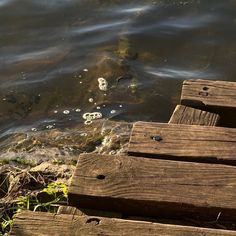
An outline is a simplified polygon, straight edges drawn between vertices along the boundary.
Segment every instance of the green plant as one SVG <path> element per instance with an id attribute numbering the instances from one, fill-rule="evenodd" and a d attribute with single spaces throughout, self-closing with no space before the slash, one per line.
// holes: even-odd
<path id="1" fill-rule="evenodd" d="M 16 200 L 16 206 L 17 212 L 21 211 L 22 210 L 30 210 L 30 206 L 31 202 L 30 201 L 30 197 L 28 196 L 19 196 Z"/>
<path id="2" fill-rule="evenodd" d="M 38 193 L 37 197 L 29 196 L 21 196 L 17 198 L 16 205 L 16 212 L 18 212 L 22 210 L 30 210 L 37 211 L 38 209 L 51 212 L 56 210 L 60 203 L 64 201 L 67 201 L 68 193 L 68 189 L 66 185 L 66 184 L 58 182 L 53 182 L 48 185 L 42 190 Z"/>
<path id="3" fill-rule="evenodd" d="M 52 161 L 52 164 L 56 165 L 60 165 L 65 164 L 65 161 L 63 160 L 57 159 L 55 157 Z"/>
<path id="4" fill-rule="evenodd" d="M 20 165 L 27 166 L 35 166 L 36 165 L 35 161 L 25 159 L 24 157 L 17 157 L 11 161 L 15 162 Z"/>
<path id="5" fill-rule="evenodd" d="M 12 219 L 8 216 L 7 215 L 5 219 L 4 217 L 1 221 L 1 230 L 2 232 L 9 231 L 10 231 L 13 225 L 13 219 Z"/>
<path id="6" fill-rule="evenodd" d="M 50 195 L 55 195 L 59 192 L 62 192 L 63 193 L 63 197 L 67 198 L 68 194 L 68 189 L 66 184 L 58 182 L 55 182 L 51 183 L 45 188 L 40 192 L 44 192 Z"/>
<path id="7" fill-rule="evenodd" d="M 0 236 L 10 231 L 13 224 L 13 219 L 15 214 L 23 210 L 43 211 L 56 213 L 60 203 L 64 204 L 68 197 L 68 189 L 66 184 L 59 182 L 52 182 L 43 189 L 36 194 L 34 193 L 24 196 L 17 197 L 13 204 L 9 205 L 6 207 L 0 210 L 1 214 L 0 215 Z"/>
<path id="8" fill-rule="evenodd" d="M 28 160 L 23 157 L 14 157 L 16 158 L 11 158 L 7 159 L 7 158 L 0 160 L 0 166 L 12 163 L 16 163 L 16 164 L 24 166 L 28 166 L 32 167 L 36 165 L 37 163 L 34 161 Z"/>
<path id="9" fill-rule="evenodd" d="M 2 166 L 8 164 L 9 164 L 10 160 L 8 159 L 4 159 L 0 160 L 0 166 Z"/>
<path id="10" fill-rule="evenodd" d="M 51 183 L 45 188 L 41 191 L 41 194 L 46 194 L 44 197 L 49 199 L 51 200 L 45 201 L 41 201 L 38 199 L 37 198 L 37 203 L 34 208 L 34 211 L 37 211 L 38 208 L 43 209 L 47 209 L 45 210 L 50 212 L 54 211 L 59 205 L 58 204 L 64 201 L 67 201 L 68 195 L 68 189 L 66 184 L 58 182 L 54 182 L 52 183 Z M 47 195 L 47 197 L 45 196 Z"/>

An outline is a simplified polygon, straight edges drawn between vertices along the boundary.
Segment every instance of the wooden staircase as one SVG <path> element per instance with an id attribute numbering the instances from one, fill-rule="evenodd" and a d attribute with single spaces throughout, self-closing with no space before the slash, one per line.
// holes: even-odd
<path id="1" fill-rule="evenodd" d="M 56 214 L 25 211 L 16 215 L 11 236 L 60 236 L 95 235 L 99 236 L 116 235 L 124 235 L 131 236 L 136 235 L 191 236 L 221 236 L 236 235 L 236 111 L 236 82 L 197 80 L 188 80 L 183 83 L 181 102 L 176 108 L 168 124 L 147 122 L 137 122 L 133 126 L 127 155 L 114 156 L 110 155 L 87 154 L 79 155 L 77 166 L 69 190 L 69 206 L 61 206 Z"/>

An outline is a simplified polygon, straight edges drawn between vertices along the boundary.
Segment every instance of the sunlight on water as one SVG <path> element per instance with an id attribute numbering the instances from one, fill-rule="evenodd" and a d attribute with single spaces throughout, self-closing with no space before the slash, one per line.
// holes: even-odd
<path id="1" fill-rule="evenodd" d="M 5 62 L 6 64 L 10 64 L 19 62 L 28 61 L 30 60 L 32 62 L 34 60 L 36 61 L 42 59 L 46 59 L 44 58 L 49 57 L 56 56 L 60 50 L 60 48 L 58 47 L 51 47 L 44 50 L 40 50 L 32 52 L 27 52 L 20 55 L 5 57 Z"/>
<path id="2" fill-rule="evenodd" d="M 5 6 L 9 4 L 15 0 L 0 0 L 0 7 Z"/>
<path id="3" fill-rule="evenodd" d="M 135 6 L 131 7 L 127 6 L 127 8 L 125 7 L 120 8 L 117 10 L 112 12 L 119 13 L 134 13 L 138 14 L 143 13 L 151 9 L 152 6 L 150 5 L 144 5 L 142 6 Z"/>
<path id="4" fill-rule="evenodd" d="M 204 26 L 208 26 L 206 25 L 212 23 L 217 20 L 217 17 L 213 15 L 207 14 L 206 15 L 194 16 L 188 16 L 180 18 L 173 18 L 159 23 L 159 25 L 157 28 L 158 30 L 159 26 L 161 30 L 162 28 L 170 31 L 181 30 L 185 30 L 203 27 Z"/>
<path id="5" fill-rule="evenodd" d="M 148 73 L 159 77 L 160 78 L 182 79 L 206 79 L 204 78 L 213 79 L 217 79 L 217 73 L 215 73 L 207 71 L 200 71 L 202 70 L 194 71 L 189 71 L 181 69 L 176 68 L 172 68 L 168 67 L 169 68 L 159 68 L 161 69 L 155 68 L 147 68 L 146 71 Z M 218 77 L 220 78 L 219 74 Z"/>

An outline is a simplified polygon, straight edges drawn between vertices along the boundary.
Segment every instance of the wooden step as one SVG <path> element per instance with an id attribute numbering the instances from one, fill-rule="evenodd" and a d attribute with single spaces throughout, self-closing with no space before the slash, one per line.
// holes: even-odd
<path id="1" fill-rule="evenodd" d="M 196 227 L 213 228 L 217 229 L 221 229 L 236 230 L 236 227 L 234 222 L 221 222 L 221 224 L 216 220 L 212 221 L 187 218 L 182 219 L 154 217 L 146 216 L 137 216 L 124 214 L 124 215 L 118 213 L 107 211 L 103 211 L 91 209 L 86 209 L 78 208 L 66 205 L 63 205 L 58 208 L 57 214 L 65 214 L 81 216 L 95 216 L 112 218 L 116 218 L 130 220 L 147 221 L 155 223 L 169 224 L 176 225 L 182 225 Z"/>
<path id="2" fill-rule="evenodd" d="M 96 210 L 87 208 L 88 209 L 81 208 L 79 209 L 75 207 L 69 206 L 60 206 L 58 209 L 57 213 L 60 214 L 78 215 L 79 216 L 94 216 L 109 217 L 118 218 L 122 218 L 122 216 L 121 214 L 116 212 Z"/>
<path id="3" fill-rule="evenodd" d="M 219 123 L 219 119 L 220 119 L 219 115 L 214 113 L 209 112 L 198 109 L 193 108 L 181 105 L 177 105 L 169 121 L 169 123 L 176 124 L 181 124 L 196 125 L 215 126 Z"/>
<path id="4" fill-rule="evenodd" d="M 235 165 L 236 163 L 236 129 L 219 127 L 213 127 L 190 125 L 184 125 L 168 124 L 145 122 L 138 122 L 134 124 L 131 136 L 128 150 L 129 154 L 139 156 L 156 157 L 164 159 L 182 160 L 189 161 L 208 162 L 223 163 Z"/>
<path id="5" fill-rule="evenodd" d="M 40 212 L 30 212 L 25 211 L 16 215 L 12 231 L 10 235 L 13 236 L 85 236 L 92 235 L 90 236 L 107 235 L 112 236 L 112 235 L 135 236 L 148 236 L 188 236 L 236 236 L 236 232 L 227 230 L 210 229 L 184 226 L 168 225 L 156 223 L 137 221 L 124 220 L 111 218 L 67 215 L 60 214 L 62 215 Z"/>
<path id="6" fill-rule="evenodd" d="M 183 84 L 181 99 L 181 104 L 184 105 L 216 113 L 220 114 L 220 126 L 231 127 L 236 127 L 235 116 L 236 118 L 236 82 L 217 81 L 203 80 L 186 80 Z"/>
<path id="7" fill-rule="evenodd" d="M 74 207 L 68 206 L 60 206 L 58 209 L 57 214 L 66 214 L 73 215 L 82 216 L 86 214 L 82 213 L 84 212 Z"/>
<path id="8" fill-rule="evenodd" d="M 220 214 L 220 220 L 236 220 L 236 167 L 226 165 L 183 162 L 161 160 L 137 157 L 86 154 L 80 156 L 69 190 L 69 205 L 78 207 L 120 212 L 129 215 L 138 215 L 176 218 L 180 219 L 184 217 L 192 218 L 197 217 L 211 221 L 215 221 Z"/>
<path id="9" fill-rule="evenodd" d="M 214 107 L 220 109 L 231 108 L 236 109 L 236 82 L 217 81 L 205 80 L 187 80 L 183 83 L 181 99 L 181 104 L 192 106 L 196 106 L 200 108 L 209 107 Z"/>

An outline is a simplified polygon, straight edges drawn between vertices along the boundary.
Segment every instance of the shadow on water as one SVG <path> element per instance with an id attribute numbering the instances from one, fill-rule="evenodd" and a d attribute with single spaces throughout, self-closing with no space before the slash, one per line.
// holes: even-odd
<path id="1" fill-rule="evenodd" d="M 88 0 L 84 1 L 68 0 L 34 1 L 0 0 L 0 43 L 0 126 L 2 135 L 22 129 L 26 131 L 36 128 L 40 130 L 57 127 L 65 127 L 84 122 L 82 116 L 85 112 L 100 111 L 104 118 L 113 119 L 119 121 L 132 121 L 141 120 L 166 122 L 179 99 L 182 80 L 187 79 L 215 79 L 235 81 L 236 70 L 234 64 L 236 57 L 235 22 L 235 1 L 231 0 L 225 1 L 204 1 L 196 0 L 182 1 L 166 0 L 152 1 L 148 0 L 142 1 L 110 1 Z M 108 85 L 106 90 L 99 89 L 98 81 L 101 77 L 107 80 Z"/>

